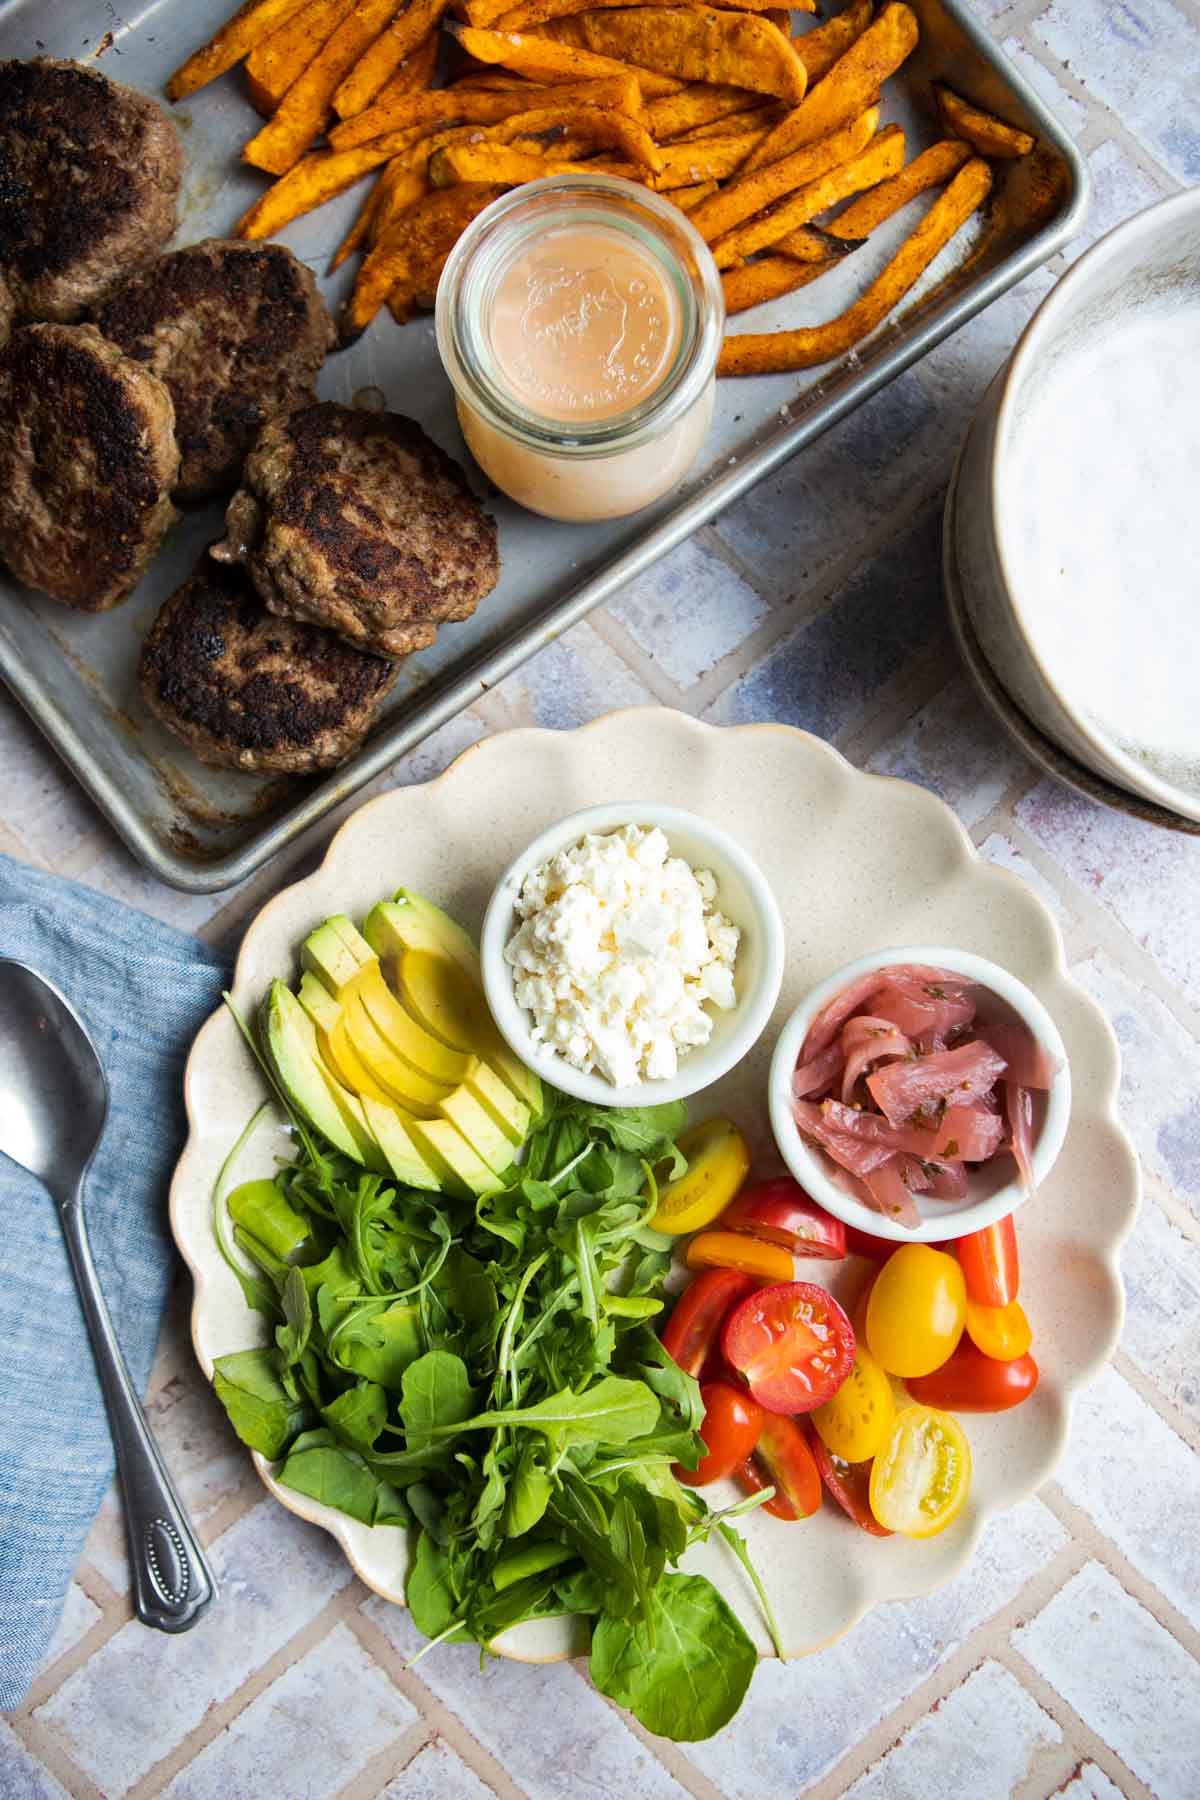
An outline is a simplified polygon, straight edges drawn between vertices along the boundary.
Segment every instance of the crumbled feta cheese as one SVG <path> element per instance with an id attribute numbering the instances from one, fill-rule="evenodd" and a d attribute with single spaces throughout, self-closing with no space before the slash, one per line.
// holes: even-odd
<path id="1" fill-rule="evenodd" d="M 521 923 L 505 949 L 518 1003 L 533 1015 L 532 1038 L 585 1072 L 599 1071 L 617 1087 L 675 1075 L 681 1054 L 708 1041 L 714 1025 L 708 1007 L 729 1010 L 736 1004 L 734 972 L 740 933 L 715 907 L 718 886 L 710 870 L 694 870 L 681 858 L 672 856 L 663 831 L 631 825 L 610 833 L 586 836 L 527 875 L 515 905 Z"/>

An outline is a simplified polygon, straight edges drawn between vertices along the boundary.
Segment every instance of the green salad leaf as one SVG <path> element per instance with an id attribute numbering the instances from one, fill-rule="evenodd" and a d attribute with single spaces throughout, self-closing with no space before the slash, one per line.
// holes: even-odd
<path id="1" fill-rule="evenodd" d="M 709 1736 L 736 1712 L 756 1661 L 754 1641 L 707 1579 L 675 1570 L 688 1547 L 717 1529 L 766 1601 L 740 1537 L 672 1472 L 696 1467 L 703 1453 L 700 1388 L 665 1352 L 650 1323 L 664 1306 L 671 1242 L 651 1229 L 659 1178 L 685 1166 L 675 1142 L 687 1119 L 684 1104 L 604 1110 L 549 1091 L 546 1110 L 503 1190 L 473 1202 L 409 1189 L 350 1163 L 295 1118 L 296 1155 L 272 1179 L 230 1188 L 235 1145 L 214 1193 L 214 1231 L 250 1307 L 265 1315 L 268 1344 L 218 1359 L 214 1385 L 240 1438 L 276 1463 L 281 1483 L 367 1524 L 413 1528 L 406 1594 L 415 1624 L 432 1642 L 473 1641 L 485 1648 L 501 1633 L 529 1620 L 579 1613 L 591 1621 L 593 1679 L 652 1730 L 680 1740 Z"/>

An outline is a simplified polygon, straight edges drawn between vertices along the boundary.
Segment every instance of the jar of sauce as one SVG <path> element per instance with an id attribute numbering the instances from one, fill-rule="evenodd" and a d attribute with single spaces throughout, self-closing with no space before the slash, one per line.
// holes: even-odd
<path id="1" fill-rule="evenodd" d="M 679 208 L 644 187 L 616 177 L 568 175 L 528 183 L 503 196 L 473 221 L 454 248 L 439 283 L 436 305 L 437 345 L 455 391 L 461 429 L 475 459 L 497 487 L 525 507 L 557 520 L 588 521 L 624 516 L 647 506 L 677 485 L 696 458 L 711 419 L 725 312 L 719 275 L 707 246 Z"/>

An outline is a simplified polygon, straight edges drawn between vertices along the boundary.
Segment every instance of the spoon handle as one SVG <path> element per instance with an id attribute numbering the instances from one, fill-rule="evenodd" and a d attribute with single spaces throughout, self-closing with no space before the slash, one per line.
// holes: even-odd
<path id="1" fill-rule="evenodd" d="M 145 1624 L 174 1634 L 193 1626 L 217 1593 L 215 1580 L 158 1450 L 129 1377 L 94 1266 L 78 1194 L 59 1213 L 106 1403 L 124 1503 L 136 1613 Z"/>

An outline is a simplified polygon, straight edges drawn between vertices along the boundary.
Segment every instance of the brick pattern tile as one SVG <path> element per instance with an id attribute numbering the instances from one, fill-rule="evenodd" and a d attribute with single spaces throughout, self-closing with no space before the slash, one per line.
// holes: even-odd
<path id="1" fill-rule="evenodd" d="M 681 689 L 687 690 L 736 649 L 768 617 L 770 608 L 760 595 L 698 538 L 685 543 L 625 588 L 609 609 L 612 617 L 627 630 L 642 651 Z"/>
<path id="2" fill-rule="evenodd" d="M 964 676 L 958 675 L 891 740 L 874 753 L 865 766 L 873 772 L 915 782 L 930 789 L 950 805 L 969 828 L 993 809 L 1011 784 L 1030 774 L 1030 766 L 993 722 L 976 693 Z"/>
<path id="3" fill-rule="evenodd" d="M 69 1800 L 67 1792 L 52 1774 L 30 1754 L 11 1727 L 0 1717 L 0 1792 L 6 1800 Z"/>
<path id="4" fill-rule="evenodd" d="M 1146 1200 L 1123 1254 L 1122 1267 L 1127 1309 L 1122 1344 L 1131 1359 L 1175 1408 L 1190 1421 L 1194 1435 L 1200 1436 L 1200 1245 L 1169 1219 L 1154 1200 Z"/>
<path id="5" fill-rule="evenodd" d="M 43 1669 L 48 1669 L 82 1640 L 102 1616 L 100 1611 L 76 1583 L 72 1583 L 68 1591 L 63 1611 L 43 1664 Z"/>
<path id="6" fill-rule="evenodd" d="M 1014 1645 L 1086 1723 L 1161 1800 L 1193 1800 L 1200 1757 L 1200 1669 L 1178 1642 L 1097 1563 L 1083 1568 L 1029 1625 L 1013 1633 Z"/>
<path id="7" fill-rule="evenodd" d="M 383 1791 L 380 1800 L 489 1800 L 492 1792 L 462 1761 L 446 1743 L 439 1741 L 425 1747 Z"/>
<path id="8" fill-rule="evenodd" d="M 1056 1800 L 1121 1800 L 1121 1790 L 1115 1786 L 1105 1773 L 1094 1764 L 1089 1763 L 1082 1766 L 1069 1783 L 1058 1791 Z"/>

